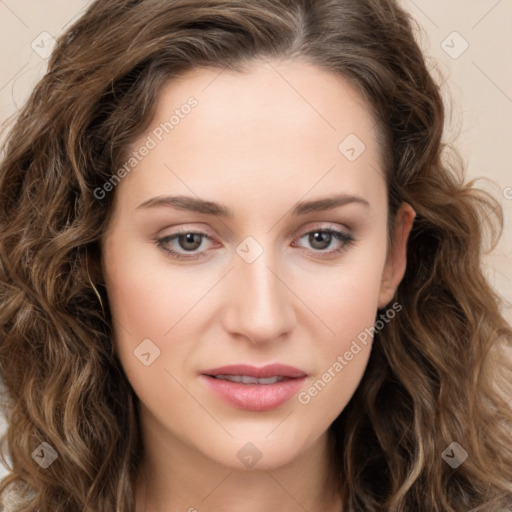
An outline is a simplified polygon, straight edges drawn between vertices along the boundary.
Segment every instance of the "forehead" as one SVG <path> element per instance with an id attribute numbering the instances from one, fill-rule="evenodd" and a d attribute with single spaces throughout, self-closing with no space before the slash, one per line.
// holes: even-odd
<path id="1" fill-rule="evenodd" d="M 243 73 L 217 68 L 197 68 L 169 81 L 159 94 L 154 117 L 148 130 L 132 144 L 131 149 L 136 151 L 151 139 L 154 146 L 125 181 L 132 182 L 133 192 L 141 201 L 166 186 L 205 197 L 215 190 L 233 193 L 234 188 L 252 194 L 269 194 L 269 188 L 287 190 L 298 199 L 310 188 L 315 187 L 325 192 L 336 186 L 353 193 L 373 195 L 375 184 L 385 185 L 383 176 L 375 123 L 370 106 L 352 84 L 331 72 L 302 61 L 269 61 L 254 62 Z M 187 107 L 191 98 L 196 102 L 193 108 Z"/>
<path id="2" fill-rule="evenodd" d="M 257 151 L 257 147 L 249 142 L 256 139 L 281 146 L 282 140 L 310 141 L 315 144 L 323 139 L 325 148 L 338 151 L 338 139 L 353 133 L 371 147 L 375 122 L 369 104 L 353 85 L 346 79 L 329 71 L 303 61 L 268 61 L 254 61 L 245 72 L 237 72 L 225 69 L 209 68 L 196 68 L 168 82 L 159 95 L 155 121 L 164 122 L 192 96 L 198 100 L 198 106 L 180 130 L 173 130 L 176 141 L 183 130 L 207 137 L 214 137 L 217 142 L 246 143 L 246 150 L 251 146 Z"/>

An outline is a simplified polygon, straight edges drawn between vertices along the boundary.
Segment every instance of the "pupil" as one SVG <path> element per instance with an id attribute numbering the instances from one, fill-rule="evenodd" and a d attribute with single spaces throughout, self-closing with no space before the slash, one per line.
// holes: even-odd
<path id="1" fill-rule="evenodd" d="M 310 239 L 311 245 L 315 248 L 320 249 L 324 249 L 328 247 L 330 243 L 331 239 L 331 234 L 327 232 L 315 232 L 310 235 Z M 320 247 L 316 244 L 319 242 L 320 243 Z"/>
<path id="2" fill-rule="evenodd" d="M 183 249 L 193 250 L 198 248 L 201 243 L 201 235 L 194 233 L 188 233 L 179 237 L 180 245 Z M 192 244 L 190 245 L 187 244 Z"/>

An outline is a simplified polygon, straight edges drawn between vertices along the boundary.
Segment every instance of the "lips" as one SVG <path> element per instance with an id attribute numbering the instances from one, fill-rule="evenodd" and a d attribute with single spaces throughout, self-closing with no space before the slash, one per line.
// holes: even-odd
<path id="1" fill-rule="evenodd" d="M 213 377 L 220 376 L 245 376 L 260 379 L 275 377 L 298 378 L 306 376 L 306 373 L 294 367 L 280 364 L 272 364 L 259 368 L 248 365 L 230 365 L 212 369 L 205 370 L 201 372 L 204 375 L 208 375 Z"/>
<path id="2" fill-rule="evenodd" d="M 226 380 L 232 382 L 247 384 L 265 384 L 263 385 L 274 384 L 290 378 L 282 376 L 277 376 L 265 378 L 258 378 L 250 376 L 242 375 L 216 375 L 214 378 L 222 380 Z"/>
<path id="3" fill-rule="evenodd" d="M 274 409 L 282 405 L 298 392 L 307 376 L 303 371 L 291 366 L 278 364 L 273 364 L 259 368 L 248 365 L 230 365 L 201 371 L 201 377 L 211 391 L 225 402 L 237 408 L 253 411 L 264 411 Z"/>

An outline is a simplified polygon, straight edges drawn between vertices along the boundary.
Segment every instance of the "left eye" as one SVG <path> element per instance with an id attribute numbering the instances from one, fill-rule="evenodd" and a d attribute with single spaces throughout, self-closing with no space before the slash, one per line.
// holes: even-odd
<path id="1" fill-rule="evenodd" d="M 306 238 L 311 247 L 316 251 L 331 253 L 336 253 L 341 251 L 354 242 L 354 238 L 350 235 L 344 232 L 332 229 L 318 229 L 309 232 L 302 236 L 299 240 Z M 338 243 L 338 248 L 327 250 L 333 241 Z"/>

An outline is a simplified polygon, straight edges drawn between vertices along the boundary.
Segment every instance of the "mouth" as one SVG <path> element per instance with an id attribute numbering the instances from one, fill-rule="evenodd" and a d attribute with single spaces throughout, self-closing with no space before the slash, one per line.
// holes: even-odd
<path id="1" fill-rule="evenodd" d="M 241 409 L 252 411 L 265 411 L 275 409 L 281 406 L 297 393 L 307 377 L 306 373 L 294 367 L 278 364 L 274 364 L 259 368 L 248 365 L 231 365 L 203 371 L 201 377 L 211 391 L 219 398 L 231 406 Z"/>
<path id="2" fill-rule="evenodd" d="M 282 376 L 277 376 L 265 378 L 257 378 L 245 375 L 217 375 L 210 377 L 217 379 L 246 384 L 254 384 L 269 385 L 286 380 L 290 380 L 290 378 Z"/>
<path id="3" fill-rule="evenodd" d="M 249 365 L 241 364 L 237 365 L 230 365 L 202 371 L 202 375 L 207 375 L 216 378 L 239 377 L 246 378 L 247 384 L 253 384 L 256 382 L 248 381 L 249 378 L 260 380 L 272 378 L 290 379 L 295 378 L 305 377 L 307 374 L 298 368 L 282 364 L 270 364 L 260 368 Z"/>

